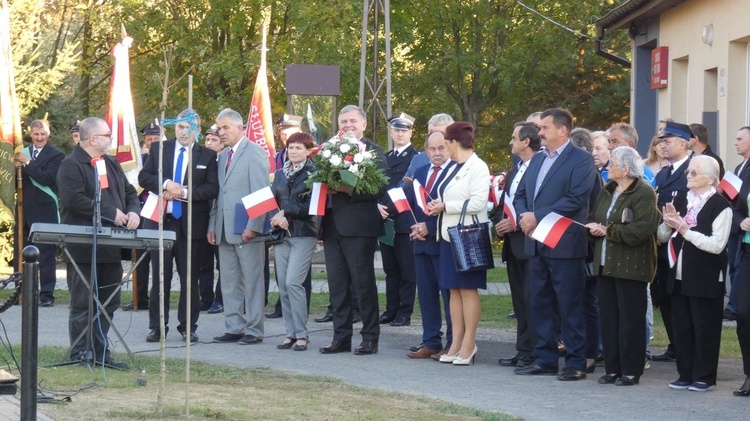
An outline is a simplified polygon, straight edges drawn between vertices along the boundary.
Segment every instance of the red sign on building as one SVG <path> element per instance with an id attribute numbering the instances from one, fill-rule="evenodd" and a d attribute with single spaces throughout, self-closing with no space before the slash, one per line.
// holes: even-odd
<path id="1" fill-rule="evenodd" d="M 669 58 L 668 56 L 669 48 L 665 46 L 658 47 L 652 50 L 651 77 L 651 88 L 654 89 L 666 88 L 668 85 L 668 68 Z"/>

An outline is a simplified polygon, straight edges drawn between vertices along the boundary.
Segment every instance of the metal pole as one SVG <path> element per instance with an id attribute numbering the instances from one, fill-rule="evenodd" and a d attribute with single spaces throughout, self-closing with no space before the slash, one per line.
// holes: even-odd
<path id="1" fill-rule="evenodd" d="M 31 245 L 23 248 L 23 279 L 22 292 L 25 298 L 22 305 L 22 340 L 21 385 L 21 420 L 37 420 L 37 374 L 38 352 L 38 315 L 39 249 Z"/>

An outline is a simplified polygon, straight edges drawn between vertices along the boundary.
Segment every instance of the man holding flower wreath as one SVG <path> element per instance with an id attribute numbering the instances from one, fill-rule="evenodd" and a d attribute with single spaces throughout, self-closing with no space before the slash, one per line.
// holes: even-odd
<path id="1" fill-rule="evenodd" d="M 331 304 L 333 309 L 334 336 L 331 344 L 319 350 L 324 354 L 351 352 L 352 330 L 352 302 L 349 292 L 350 284 L 356 293 L 360 307 L 363 325 L 361 330 L 362 342 L 354 351 L 357 356 L 377 353 L 380 330 L 378 320 L 379 314 L 377 290 L 374 267 L 374 256 L 377 238 L 384 234 L 383 224 L 377 204 L 378 200 L 385 192 L 385 181 L 374 191 L 365 192 L 341 182 L 335 187 L 329 184 L 329 193 L 325 214 L 322 223 L 322 233 Z M 341 109 L 338 119 L 339 128 L 346 136 L 351 134 L 360 144 L 360 156 L 364 150 L 373 153 L 377 172 L 384 172 L 383 149 L 362 137 L 367 124 L 365 112 L 355 105 L 347 105 Z M 345 167 L 337 158 L 336 163 L 330 159 L 331 165 Z"/>

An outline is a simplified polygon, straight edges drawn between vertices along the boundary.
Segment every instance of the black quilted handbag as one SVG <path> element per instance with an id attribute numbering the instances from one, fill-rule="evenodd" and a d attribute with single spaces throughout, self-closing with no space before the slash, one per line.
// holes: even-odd
<path id="1" fill-rule="evenodd" d="M 494 264 L 489 227 L 488 223 L 480 223 L 476 215 L 472 215 L 473 221 L 473 225 L 464 225 L 464 220 L 466 216 L 466 210 L 469 202 L 467 199 L 464 204 L 458 225 L 448 228 L 448 232 L 455 261 L 458 273 L 486 270 L 494 268 Z"/>

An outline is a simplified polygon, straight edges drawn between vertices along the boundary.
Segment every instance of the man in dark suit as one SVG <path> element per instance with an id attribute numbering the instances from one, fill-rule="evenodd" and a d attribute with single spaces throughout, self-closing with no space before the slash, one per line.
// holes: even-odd
<path id="1" fill-rule="evenodd" d="M 665 129 L 659 137 L 663 139 L 662 148 L 664 157 L 671 163 L 656 175 L 657 190 L 657 205 L 659 209 L 663 209 L 666 203 L 671 202 L 681 215 L 685 215 L 687 208 L 687 178 L 685 172 L 690 164 L 690 157 L 688 143 L 692 133 L 688 125 L 667 121 Z M 666 289 L 669 277 L 668 247 L 666 243 L 658 245 L 657 252 L 658 256 L 655 282 L 651 284 L 652 304 L 660 309 L 670 343 L 663 354 L 651 356 L 653 361 L 675 361 L 672 340 L 672 317 L 670 296 Z"/>
<path id="2" fill-rule="evenodd" d="M 353 313 L 351 296 L 349 290 L 351 284 L 358 299 L 363 325 L 361 330 L 362 342 L 353 352 L 357 355 L 365 355 L 377 353 L 380 330 L 378 320 L 379 315 L 377 289 L 374 268 L 374 256 L 377 238 L 384 234 L 382 218 L 378 209 L 377 202 L 385 192 L 385 185 L 375 194 L 357 194 L 345 185 L 331 192 L 322 225 L 325 258 L 328 277 L 330 299 L 333 311 L 334 336 L 331 344 L 320 349 L 320 353 L 327 354 L 351 351 Z M 378 163 L 384 171 L 386 166 L 382 160 L 383 149 L 362 137 L 367 124 L 364 110 L 354 105 L 347 105 L 341 109 L 338 118 L 339 129 L 344 132 L 351 132 L 365 145 L 367 150 L 375 150 Z"/>
<path id="3" fill-rule="evenodd" d="M 173 271 L 173 263 L 176 264 L 180 282 L 180 292 L 178 308 L 178 330 L 186 341 L 197 342 L 197 322 L 200 311 L 200 300 L 198 284 L 202 256 L 210 252 L 205 241 L 207 232 L 211 203 L 218 193 L 218 173 L 215 152 L 198 144 L 196 140 L 200 126 L 200 118 L 192 109 L 186 109 L 177 116 L 178 122 L 175 127 L 176 139 L 163 141 L 163 157 L 161 161 L 163 181 L 159 184 L 160 148 L 154 147 L 138 177 L 139 183 L 145 190 L 157 194 L 163 193 L 168 202 L 163 221 L 164 230 L 175 231 L 176 240 L 172 249 L 163 251 L 164 257 L 163 301 L 165 322 L 165 338 L 168 331 L 169 311 L 169 300 Z M 146 342 L 157 342 L 161 339 L 159 299 L 160 295 L 159 270 L 159 250 L 151 250 L 153 278 L 149 307 L 149 333 L 146 337 Z M 148 219 L 144 224 L 145 229 L 158 229 L 158 223 Z M 191 270 L 189 282 L 187 273 L 188 265 L 188 244 L 191 244 Z M 187 309 L 188 288 L 190 288 L 190 313 L 188 322 Z M 192 172 L 192 191 L 188 191 L 189 172 Z M 192 236 L 188 237 L 188 226 L 192 226 Z"/>
<path id="4" fill-rule="evenodd" d="M 101 225 L 109 227 L 115 226 L 136 229 L 140 222 L 139 212 L 140 208 L 136 190 L 128 181 L 116 158 L 106 155 L 112 144 L 112 134 L 106 121 L 90 116 L 80 123 L 80 141 L 71 154 L 61 164 L 57 175 L 62 219 L 64 224 L 91 226 L 96 209 L 94 201 L 97 175 L 92 165 L 93 160 L 104 160 L 109 187 L 101 189 L 100 196 Z M 127 370 L 127 364 L 115 362 L 110 354 L 108 335 L 111 319 L 120 303 L 119 285 L 122 280 L 121 248 L 117 247 L 98 246 L 94 251 L 90 245 L 69 245 L 68 250 L 83 274 L 88 277 L 92 272 L 96 274 L 96 287 L 93 293 L 103 305 L 108 317 L 103 317 L 98 310 L 92 320 L 89 312 L 90 306 L 98 307 L 92 302 L 92 293 L 89 286 L 93 280 L 89 278 L 86 284 L 70 261 L 67 266 L 68 285 L 70 293 L 69 333 L 71 344 L 70 361 L 82 361 Z M 89 343 L 85 339 L 77 340 L 86 329 L 90 329 L 93 343 Z"/>
<path id="5" fill-rule="evenodd" d="M 448 352 L 452 342 L 452 325 L 450 317 L 450 291 L 439 287 L 438 277 L 440 257 L 439 252 L 439 244 L 436 240 L 438 215 L 426 215 L 417 204 L 416 197 L 419 192 L 410 187 L 409 200 L 418 222 L 411 226 L 410 236 L 414 241 L 413 250 L 420 310 L 422 315 L 422 346 L 406 355 L 411 358 L 419 359 L 442 355 Z M 450 160 L 447 142 L 442 131 L 436 131 L 428 135 L 425 145 L 425 153 L 430 163 L 414 170 L 414 177 L 427 191 L 429 197 L 437 198 L 437 187 L 454 162 Z M 446 345 L 442 346 L 442 319 L 440 301 L 441 294 L 443 298 L 443 307 L 446 323 Z"/>
<path id="6" fill-rule="evenodd" d="M 393 246 L 380 241 L 380 248 L 383 261 L 383 268 L 386 275 L 386 308 L 379 318 L 379 323 L 384 324 L 388 323 L 392 326 L 409 326 L 414 305 L 417 284 L 416 284 L 412 243 L 409 237 L 411 227 L 415 222 L 411 212 L 398 213 L 389 196 L 385 194 L 381 199 L 378 207 L 383 219 L 392 219 L 394 226 Z M 412 130 L 414 118 L 405 113 L 389 118 L 389 133 L 393 143 L 393 149 L 386 154 L 386 174 L 389 178 L 388 190 L 399 186 L 413 157 L 418 153 L 411 144 Z"/>
<path id="7" fill-rule="evenodd" d="M 738 176 L 742 181 L 742 187 L 740 193 L 730 202 L 734 211 L 733 222 L 732 228 L 728 242 L 727 247 L 729 262 L 729 277 L 731 284 L 728 301 L 723 314 L 724 319 L 731 320 L 736 320 L 736 312 L 735 303 L 737 299 L 735 285 L 735 281 L 741 281 L 740 277 L 736 275 L 736 271 L 739 265 L 739 260 L 741 253 L 742 231 L 740 227 L 740 222 L 747 217 L 747 203 L 741 198 L 747 198 L 750 187 L 750 156 L 750 127 L 746 126 L 739 130 L 736 137 L 735 146 L 737 154 L 741 156 L 743 160 L 734 170 L 734 174 Z"/>
<path id="8" fill-rule="evenodd" d="M 149 296 L 148 292 L 150 268 L 151 268 L 151 256 L 149 252 L 147 255 L 144 249 L 136 249 L 136 253 L 135 260 L 138 261 L 143 254 L 144 256 L 134 271 L 133 282 L 134 296 L 132 302 L 122 307 L 123 311 L 144 310 L 148 310 L 149 306 Z M 152 143 L 160 141 L 161 135 L 161 127 L 152 122 L 142 128 L 139 132 L 143 135 L 143 139 L 140 143 L 141 159 L 142 164 L 146 163 Z M 142 208 L 148 196 L 148 191 L 144 190 L 139 196 Z M 141 227 L 149 219 L 141 218 Z"/>
<path id="9" fill-rule="evenodd" d="M 35 120 L 30 124 L 32 144 L 15 155 L 14 160 L 15 166 L 21 168 L 23 188 L 23 232 L 24 238 L 29 238 L 29 231 L 32 224 L 37 222 L 50 223 L 60 223 L 56 179 L 59 167 L 65 156 L 61 151 L 48 143 L 50 131 L 48 122 L 44 120 Z M 33 244 L 39 249 L 40 279 L 39 305 L 43 307 L 50 307 L 54 305 L 54 292 L 56 280 L 55 244 L 34 244 L 29 241 L 29 245 Z M 21 258 L 20 250 L 16 250 L 16 258 Z"/>
<path id="10" fill-rule="evenodd" d="M 505 181 L 505 188 L 492 218 L 498 237 L 504 239 L 502 254 L 502 258 L 506 265 L 514 312 L 517 320 L 516 355 L 510 358 L 502 358 L 497 362 L 503 366 L 526 367 L 533 362 L 532 353 L 536 338 L 532 325 L 529 308 L 529 273 L 528 266 L 529 260 L 524 251 L 525 245 L 525 236 L 519 226 L 514 227 L 510 220 L 504 215 L 503 208 L 506 200 L 512 202 L 519 186 L 522 182 L 531 159 L 539 150 L 541 146 L 541 140 L 539 136 L 539 129 L 534 123 L 520 122 L 515 125 L 510 143 L 512 154 L 520 158 L 520 162 L 508 174 Z"/>
<path id="11" fill-rule="evenodd" d="M 583 313 L 584 275 L 584 261 L 587 254 L 587 237 L 584 228 L 576 224 L 571 224 L 562 236 L 558 247 L 553 249 L 528 237 L 525 242 L 525 253 L 530 256 L 530 305 L 533 325 L 539 337 L 533 352 L 538 359 L 529 366 L 515 369 L 514 373 L 524 375 L 557 374 L 558 380 L 579 380 L 585 378 L 586 360 L 584 354 L 584 339 L 585 331 Z M 595 166 L 591 155 L 571 143 L 569 137 L 573 124 L 573 117 L 568 111 L 554 107 L 543 112 L 540 134 L 541 142 L 546 149 L 533 157 L 514 197 L 514 206 L 520 218 L 519 224 L 525 235 L 530 236 L 544 217 L 553 212 L 585 224 L 588 216 L 589 200 L 596 176 Z M 566 347 L 566 366 L 558 371 L 558 342 L 561 334 Z"/>

